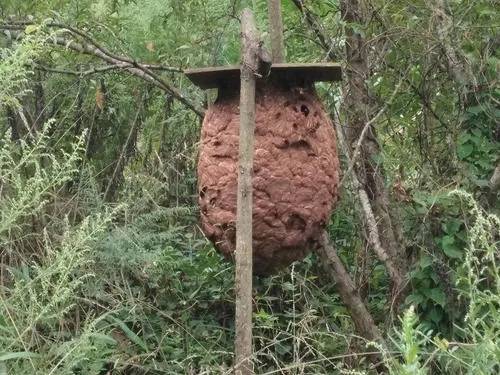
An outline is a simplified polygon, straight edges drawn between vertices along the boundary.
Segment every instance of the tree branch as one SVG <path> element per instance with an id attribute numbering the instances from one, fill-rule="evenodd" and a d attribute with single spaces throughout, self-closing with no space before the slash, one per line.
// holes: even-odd
<path id="1" fill-rule="evenodd" d="M 395 291 L 394 295 L 397 296 L 403 291 L 405 282 L 403 275 L 397 265 L 389 255 L 389 252 L 382 246 L 376 219 L 367 193 L 365 189 L 360 182 L 356 173 L 352 173 L 351 176 L 352 176 L 351 180 L 357 192 L 361 205 L 361 209 L 368 232 L 368 242 L 380 261 L 383 262 L 391 279 L 394 284 Z M 348 161 L 348 165 L 353 165 L 350 155 L 341 130 L 339 121 L 334 121 L 336 127 L 339 143 Z"/>
<path id="2" fill-rule="evenodd" d="M 52 36 L 48 41 L 60 46 L 70 49 L 76 52 L 96 57 L 111 65 L 116 66 L 116 69 L 121 69 L 146 81 L 165 91 L 195 113 L 200 117 L 204 117 L 204 109 L 185 96 L 180 90 L 170 84 L 153 72 L 153 69 L 162 70 L 168 70 L 168 67 L 161 67 L 156 65 L 144 64 L 139 63 L 127 57 L 115 55 L 103 47 L 87 34 L 70 26 L 57 23 L 48 23 L 47 26 L 52 27 L 56 27 L 69 32 L 73 36 L 81 37 L 88 43 L 76 41 L 73 39 L 60 36 Z M 29 23 L 16 23 L 14 24 L 6 24 L 0 25 L 0 29 L 14 31 L 15 38 L 22 38 L 22 32 Z"/>
<path id="3" fill-rule="evenodd" d="M 80 77 L 99 73 L 106 72 L 112 70 L 118 70 L 123 69 L 127 67 L 127 65 L 109 65 L 94 67 L 84 70 L 77 71 L 60 68 L 54 68 L 46 66 L 42 64 L 36 64 L 33 66 L 37 69 L 47 72 L 80 76 Z M 183 70 L 179 68 L 174 67 L 170 67 L 152 64 L 141 64 L 142 66 L 152 70 L 157 70 L 175 72 L 183 72 Z"/>
<path id="4" fill-rule="evenodd" d="M 398 84 L 393 92 L 391 96 L 382 109 L 370 120 L 366 123 L 358 139 L 352 155 L 349 160 L 349 164 L 347 172 L 344 175 L 339 185 L 339 189 L 343 184 L 346 178 L 351 174 L 354 167 L 360 154 L 360 150 L 367 135 L 373 124 L 387 109 L 392 102 L 399 91 L 400 88 L 403 81 L 401 78 Z"/>
<path id="5" fill-rule="evenodd" d="M 383 343 L 382 336 L 373 319 L 370 313 L 363 302 L 354 283 L 337 253 L 335 247 L 331 244 L 327 233 L 325 232 L 321 235 L 320 246 L 316 251 L 325 264 L 328 265 L 327 270 L 335 282 L 337 291 L 350 314 L 358 334 L 368 340 L 374 340 Z"/>
<path id="6" fill-rule="evenodd" d="M 33 64 L 34 68 L 43 71 L 53 73 L 72 75 L 82 77 L 89 75 L 106 72 L 112 70 L 116 70 L 123 69 L 123 67 L 114 65 L 110 65 L 99 67 L 95 67 L 85 70 L 76 71 L 72 70 L 68 70 L 60 68 L 54 68 L 50 67 L 40 64 Z"/>
<path id="7" fill-rule="evenodd" d="M 386 63 L 387 68 L 388 67 L 398 74 L 409 86 L 415 94 L 419 97 L 421 101 L 423 106 L 428 109 L 430 113 L 443 127 L 447 126 L 444 120 L 441 119 L 437 114 L 426 96 L 422 93 L 420 89 L 412 83 L 410 79 L 407 78 L 406 73 L 404 73 L 391 64 Z"/>
<path id="8" fill-rule="evenodd" d="M 333 42 L 327 33 L 326 33 L 318 16 L 305 6 L 303 0 L 292 0 L 296 7 L 298 8 L 305 18 L 306 22 L 316 36 L 318 40 L 321 47 L 326 51 L 328 59 L 332 61 L 339 60 L 338 56 L 334 53 L 333 48 L 334 43 Z"/>

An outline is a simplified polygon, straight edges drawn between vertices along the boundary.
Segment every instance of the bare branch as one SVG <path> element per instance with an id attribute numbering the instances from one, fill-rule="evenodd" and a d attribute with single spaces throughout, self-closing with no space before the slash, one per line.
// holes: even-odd
<path id="1" fill-rule="evenodd" d="M 73 36 L 77 36 L 85 39 L 88 43 L 83 43 L 61 36 L 52 36 L 48 41 L 60 46 L 67 48 L 79 53 L 90 55 L 97 57 L 109 64 L 117 67 L 117 69 L 122 69 L 154 85 L 172 96 L 194 112 L 200 117 L 204 117 L 204 109 L 185 96 L 182 92 L 170 84 L 152 71 L 159 66 L 139 63 L 127 57 L 115 55 L 101 46 L 95 40 L 85 33 L 70 26 L 54 23 L 49 23 L 48 26 L 53 27 L 58 27 L 64 30 L 68 30 Z M 28 23 L 17 23 L 13 24 L 8 24 L 0 25 L 0 29 L 15 31 L 17 38 L 22 38 L 22 33 L 23 29 Z"/>
<path id="2" fill-rule="evenodd" d="M 367 193 L 365 189 L 360 182 L 356 173 L 352 173 L 351 181 L 357 191 L 361 206 L 363 217 L 368 230 L 368 242 L 380 261 L 383 262 L 392 281 L 395 287 L 395 296 L 399 295 L 403 290 L 405 281 L 401 272 L 390 256 L 388 251 L 382 246 L 376 219 Z M 336 127 L 338 140 L 340 145 L 343 150 L 349 165 L 353 165 L 352 161 L 349 154 L 348 149 L 343 136 L 339 121 L 334 121 Z"/>
<path id="3" fill-rule="evenodd" d="M 392 64 L 386 63 L 386 66 L 396 72 L 409 86 L 412 90 L 420 99 L 423 105 L 430 113 L 441 125 L 445 127 L 447 126 L 444 120 L 439 117 L 432 106 L 429 100 L 420 89 L 411 82 L 403 72 L 398 69 Z"/>
<path id="4" fill-rule="evenodd" d="M 118 176 L 123 174 L 123 169 L 125 165 L 127 156 L 127 152 L 134 137 L 134 133 L 137 134 L 137 129 L 139 125 L 141 112 L 146 105 L 142 101 L 142 100 L 146 101 L 147 99 L 145 94 L 144 97 L 141 97 L 141 101 L 138 106 L 134 119 L 130 128 L 129 133 L 125 142 L 122 147 L 122 150 L 116 162 L 111 178 L 110 178 L 104 194 L 103 196 L 105 201 L 111 201 L 115 195 Z"/>
<path id="5" fill-rule="evenodd" d="M 99 67 L 95 67 L 85 70 L 76 71 L 72 70 L 68 70 L 60 68 L 54 68 L 50 67 L 40 64 L 35 64 L 33 68 L 47 72 L 54 73 L 72 75 L 81 77 L 98 73 L 106 72 L 112 70 L 117 70 L 125 68 L 121 66 L 110 65 Z"/>
<path id="6" fill-rule="evenodd" d="M 336 289 L 347 308 L 352 318 L 358 334 L 368 340 L 374 340 L 383 343 L 383 338 L 372 317 L 362 300 L 355 285 L 336 251 L 335 247 L 332 245 L 326 232 L 324 232 L 321 237 L 320 246 L 316 251 L 325 264 L 328 265 L 327 271 L 329 272 L 336 284 Z"/>
<path id="7" fill-rule="evenodd" d="M 37 69 L 47 72 L 79 76 L 81 77 L 84 76 L 116 70 L 123 69 L 130 66 L 127 65 L 109 65 L 94 67 L 84 70 L 77 71 L 60 68 L 49 67 L 41 64 L 37 64 L 33 66 Z M 146 67 L 152 70 L 158 70 L 176 72 L 183 72 L 183 70 L 179 68 L 162 66 L 153 64 L 141 64 L 141 66 Z"/>

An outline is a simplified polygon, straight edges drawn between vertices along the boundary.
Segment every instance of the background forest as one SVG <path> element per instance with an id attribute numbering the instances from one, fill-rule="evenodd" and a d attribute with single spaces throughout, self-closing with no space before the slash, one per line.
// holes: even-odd
<path id="1" fill-rule="evenodd" d="M 181 72 L 186 68 L 239 63 L 239 15 L 244 5 L 254 9 L 260 31 L 268 30 L 266 0 L 0 0 L 0 374 L 231 374 L 234 336 L 234 265 L 224 261 L 199 230 L 195 171 L 202 113 L 215 94 L 197 89 Z M 343 64 L 344 81 L 317 85 L 318 92 L 336 124 L 343 173 L 341 198 L 328 226 L 334 262 L 323 262 L 316 253 L 271 277 L 254 279 L 254 362 L 256 374 L 356 374 L 380 372 L 394 374 L 491 374 L 500 372 L 500 306 L 499 211 L 500 159 L 499 14 L 496 0 L 282 0 L 287 62 L 335 61 Z M 364 327 L 349 296 L 356 296 L 373 327 Z M 343 280 L 334 269 L 341 263 L 348 271 Z"/>

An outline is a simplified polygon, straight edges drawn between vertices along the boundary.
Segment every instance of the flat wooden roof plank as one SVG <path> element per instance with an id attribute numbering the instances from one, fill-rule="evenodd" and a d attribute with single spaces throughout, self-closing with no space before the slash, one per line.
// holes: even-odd
<path id="1" fill-rule="evenodd" d="M 296 63 L 290 64 L 286 63 L 272 64 L 270 76 L 279 77 L 286 80 L 297 78 L 311 82 L 322 81 L 341 81 L 341 68 L 340 64 L 334 63 L 306 63 L 308 64 Z M 184 71 L 187 77 L 196 85 L 203 89 L 216 88 L 222 86 L 226 82 L 240 79 L 240 65 L 229 65 L 229 66 L 211 67 L 188 69 Z"/>

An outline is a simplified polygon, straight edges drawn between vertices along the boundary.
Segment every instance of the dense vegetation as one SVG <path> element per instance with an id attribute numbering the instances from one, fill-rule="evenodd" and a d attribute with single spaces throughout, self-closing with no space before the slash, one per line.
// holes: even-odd
<path id="1" fill-rule="evenodd" d="M 198 374 L 231 373 L 234 333 L 234 266 L 224 261 L 197 228 L 196 155 L 202 109 L 214 99 L 214 93 L 199 90 L 182 75 L 183 68 L 239 62 L 239 15 L 244 5 L 253 8 L 261 30 L 267 30 L 267 1 L 211 0 L 2 0 L 0 4 L 0 313 L 0 374 Z M 366 338 L 356 327 L 328 269 L 314 253 L 273 277 L 254 279 L 254 359 L 256 374 L 390 373 L 395 374 L 491 374 L 500 372 L 500 283 L 498 178 L 494 171 L 500 161 L 499 15 L 494 0 L 383 1 L 379 0 L 282 0 L 287 60 L 291 62 L 340 61 L 345 67 L 344 82 L 316 85 L 319 93 L 336 122 L 344 173 L 342 196 L 327 230 L 364 303 L 381 333 L 381 339 Z M 403 277 L 401 285 L 373 250 L 374 229 Z M 378 227 L 372 228 L 364 213 L 365 195 L 373 208 Z M 357 156 L 355 146 L 365 125 L 369 129 Z M 350 169 L 351 157 L 359 159 Z"/>

